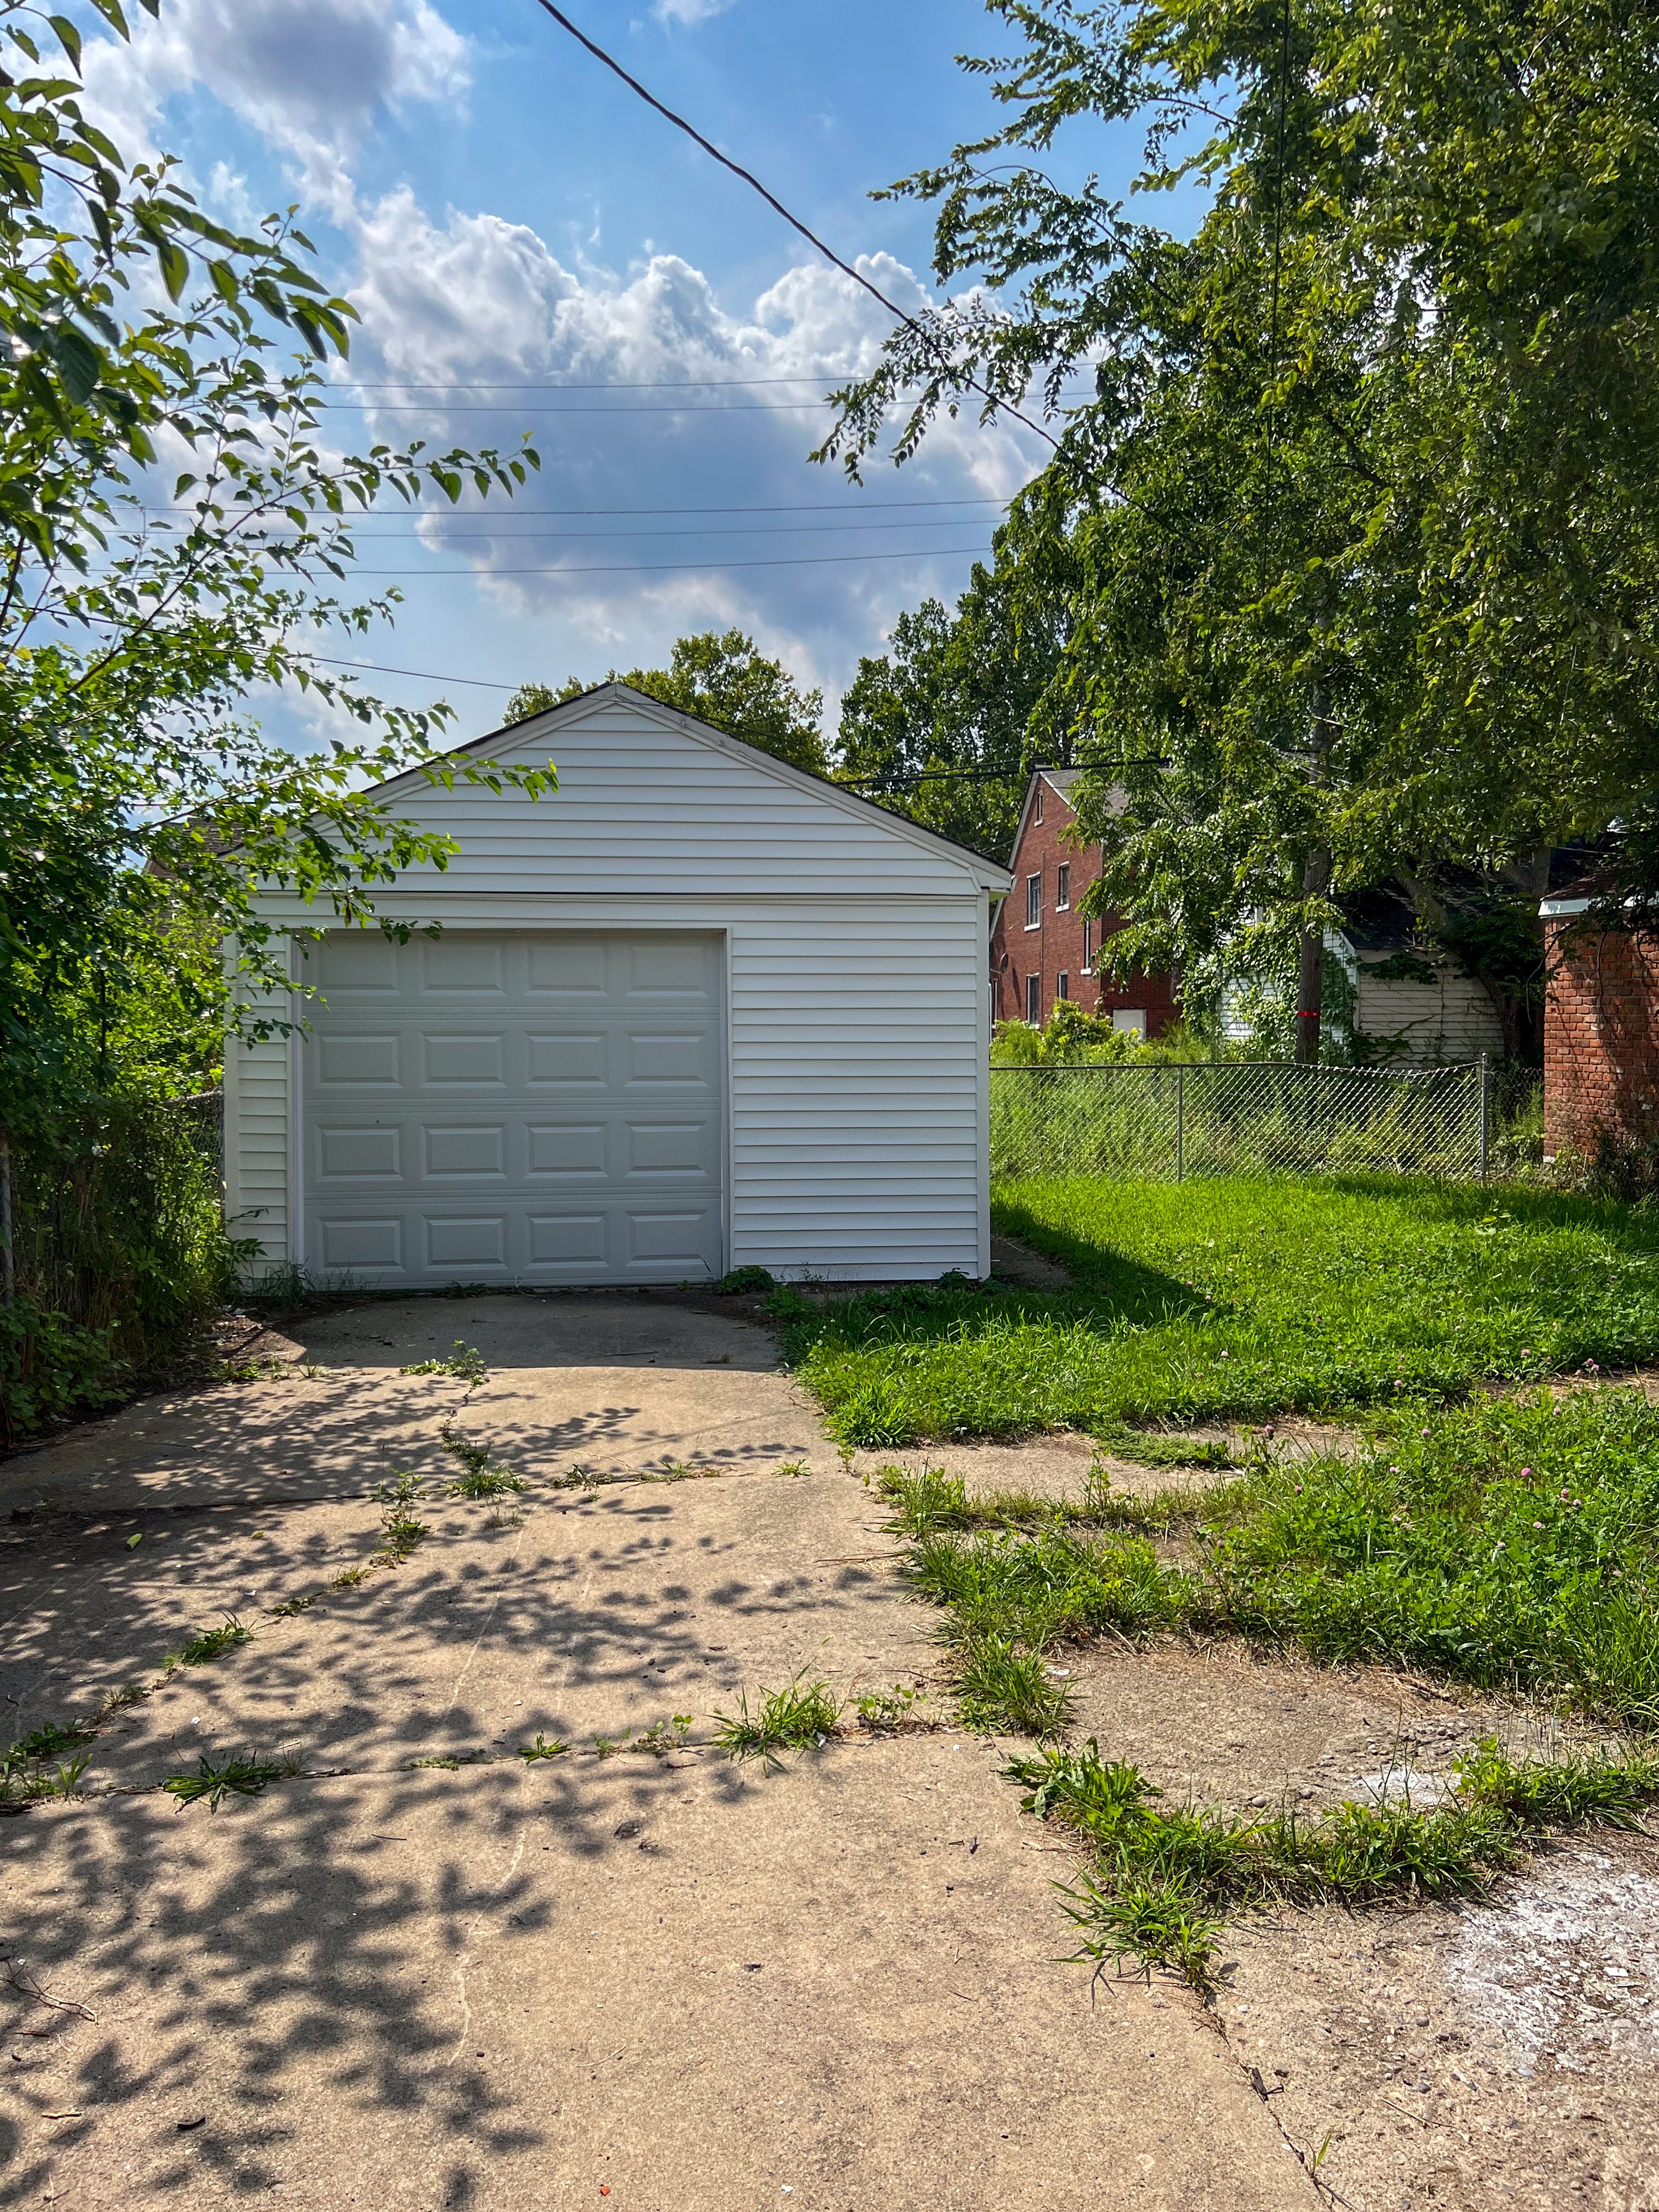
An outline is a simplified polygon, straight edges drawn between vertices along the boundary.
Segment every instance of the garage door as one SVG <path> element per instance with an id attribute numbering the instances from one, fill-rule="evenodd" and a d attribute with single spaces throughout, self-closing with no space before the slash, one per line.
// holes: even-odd
<path id="1" fill-rule="evenodd" d="M 366 933 L 332 933 L 311 957 L 324 998 L 302 1048 L 301 1131 L 307 1264 L 316 1270 L 349 1269 L 381 1284 L 678 1282 L 721 1273 L 724 1060 L 720 940 L 703 935 L 455 933 L 399 946 Z"/>

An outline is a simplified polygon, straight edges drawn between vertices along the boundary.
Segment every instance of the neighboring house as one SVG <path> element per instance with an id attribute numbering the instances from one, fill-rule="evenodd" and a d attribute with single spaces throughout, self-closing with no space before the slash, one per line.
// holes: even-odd
<path id="1" fill-rule="evenodd" d="M 1123 985 L 1100 978 L 1097 963 L 1102 934 L 1116 926 L 1111 917 L 1083 919 L 1077 911 L 1083 892 L 1103 874 L 1099 844 L 1074 842 L 1076 817 L 1068 799 L 1079 770 L 1040 768 L 1031 777 L 1011 861 L 1013 887 L 997 913 L 991 933 L 991 987 L 994 1018 L 1043 1024 L 1060 998 L 1111 1018 L 1114 1026 L 1146 1036 L 1157 1036 L 1178 1017 L 1178 1000 L 1172 976 L 1136 975 Z"/>
<path id="2" fill-rule="evenodd" d="M 227 1206 L 237 1234 L 258 1237 L 264 1261 L 402 1289 L 467 1284 L 580 1285 L 707 1281 L 739 1265 L 849 1280 L 988 1274 L 988 1022 L 982 971 L 989 901 L 1007 890 L 1008 873 L 980 856 L 615 682 L 461 750 L 489 759 L 557 764 L 558 793 L 539 800 L 408 775 L 380 788 L 398 813 L 454 834 L 460 848 L 446 870 L 412 868 L 374 894 L 385 916 L 442 928 L 400 945 L 375 931 L 331 930 L 319 947 L 293 940 L 290 974 L 320 986 L 305 1035 L 231 1048 L 225 1073 Z M 315 927 L 319 915 L 295 896 L 269 893 L 258 910 L 277 930 Z"/>
<path id="3" fill-rule="evenodd" d="M 1589 898 L 1568 896 L 1542 901 L 1546 955 L 1544 1106 L 1546 1158 L 1566 1148 L 1591 1154 L 1602 1136 L 1617 1145 L 1649 1148 L 1659 1142 L 1659 942 L 1644 933 L 1583 928 Z"/>

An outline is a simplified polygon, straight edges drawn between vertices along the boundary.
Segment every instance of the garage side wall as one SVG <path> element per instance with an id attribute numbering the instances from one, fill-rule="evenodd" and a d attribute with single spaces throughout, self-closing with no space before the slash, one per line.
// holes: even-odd
<path id="1" fill-rule="evenodd" d="M 988 1267 L 981 1095 L 986 1086 L 985 901 L 970 898 L 904 907 L 781 911 L 768 922 L 734 922 L 730 937 L 732 1264 L 763 1264 L 781 1275 L 811 1271 L 833 1279 L 932 1279 L 953 1267 L 976 1277 Z"/>

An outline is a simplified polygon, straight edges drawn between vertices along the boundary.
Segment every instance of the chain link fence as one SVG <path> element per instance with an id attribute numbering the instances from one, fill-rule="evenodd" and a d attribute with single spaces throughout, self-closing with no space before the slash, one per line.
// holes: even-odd
<path id="1" fill-rule="evenodd" d="M 991 1072 L 990 1155 L 994 1178 L 1087 1174 L 1117 1180 L 1185 1180 L 1222 1176 L 1380 1170 L 1476 1180 L 1493 1170 L 1538 1082 L 1532 1071 L 1490 1068 L 1485 1060 L 1468 1066 L 1402 1070 L 1245 1062 L 994 1067 Z"/>

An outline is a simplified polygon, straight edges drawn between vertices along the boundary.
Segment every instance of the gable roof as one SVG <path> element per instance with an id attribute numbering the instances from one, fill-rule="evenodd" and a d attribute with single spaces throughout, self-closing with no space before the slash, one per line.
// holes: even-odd
<path id="1" fill-rule="evenodd" d="M 625 702 L 631 711 L 767 777 L 805 793 L 866 829 L 877 825 L 896 839 L 965 870 L 979 887 L 1002 895 L 1011 887 L 1009 871 L 984 855 L 893 812 L 832 780 L 808 772 L 620 681 L 609 680 L 539 714 L 451 748 L 441 758 L 492 757 L 552 738 L 561 724 L 586 721 L 607 706 Z M 373 787 L 376 795 L 428 786 L 424 773 L 416 767 Z"/>

